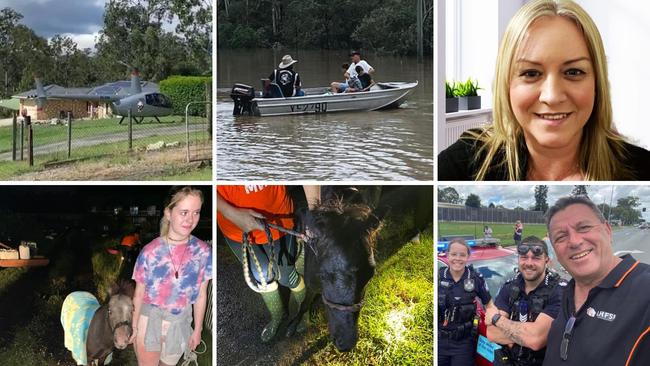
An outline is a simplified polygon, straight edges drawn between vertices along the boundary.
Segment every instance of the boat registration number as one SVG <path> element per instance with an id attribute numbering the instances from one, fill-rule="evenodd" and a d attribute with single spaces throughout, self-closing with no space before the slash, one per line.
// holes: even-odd
<path id="1" fill-rule="evenodd" d="M 324 103 L 312 103 L 292 105 L 290 106 L 291 112 L 307 112 L 312 111 L 316 113 L 322 113 L 327 111 L 327 102 L 322 102 Z"/>

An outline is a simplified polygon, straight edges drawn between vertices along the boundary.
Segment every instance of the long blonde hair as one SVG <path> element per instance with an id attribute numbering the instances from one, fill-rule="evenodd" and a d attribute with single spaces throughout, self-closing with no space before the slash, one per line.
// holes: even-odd
<path id="1" fill-rule="evenodd" d="M 165 217 L 164 212 L 167 210 L 171 211 L 180 201 L 190 195 L 197 196 L 203 205 L 204 199 L 202 191 L 198 189 L 191 186 L 187 186 L 183 187 L 179 186 L 175 186 L 170 189 L 170 191 L 164 203 L 163 214 L 160 223 L 160 236 L 163 237 L 167 236 L 169 229 L 170 221 Z"/>
<path id="2" fill-rule="evenodd" d="M 514 59 L 530 25 L 539 18 L 545 16 L 562 16 L 574 21 L 584 36 L 595 73 L 595 98 L 593 111 L 584 127 L 579 150 L 579 168 L 586 180 L 612 180 L 630 177 L 630 172 L 622 163 L 626 154 L 623 138 L 614 131 L 605 51 L 600 34 L 595 24 L 585 10 L 571 0 L 537 0 L 525 4 L 510 21 L 505 31 L 497 57 L 493 93 L 494 97 L 493 124 L 480 132 L 470 132 L 472 138 L 479 140 L 482 144 L 476 155 L 477 161 L 483 159 L 474 180 L 484 180 L 490 169 L 493 161 L 503 149 L 503 159 L 496 163 L 507 165 L 508 180 L 518 180 L 528 172 L 521 172 L 520 164 L 524 157 L 520 156 L 519 148 L 524 138 L 523 130 L 517 120 L 511 107 L 509 93 L 511 79 L 513 72 Z"/>

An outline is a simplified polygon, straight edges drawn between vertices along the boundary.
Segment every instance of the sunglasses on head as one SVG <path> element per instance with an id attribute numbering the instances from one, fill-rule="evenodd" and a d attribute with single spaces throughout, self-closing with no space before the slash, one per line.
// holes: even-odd
<path id="1" fill-rule="evenodd" d="M 543 246 L 542 246 L 538 244 L 520 244 L 517 248 L 518 254 L 521 255 L 525 255 L 530 251 L 532 251 L 533 255 L 536 256 L 540 256 L 544 253 L 545 253 Z"/>

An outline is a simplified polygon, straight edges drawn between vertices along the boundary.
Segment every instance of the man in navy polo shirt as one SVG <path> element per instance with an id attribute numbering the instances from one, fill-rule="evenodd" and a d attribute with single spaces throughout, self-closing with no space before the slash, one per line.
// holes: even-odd
<path id="1" fill-rule="evenodd" d="M 548 211 L 547 226 L 558 260 L 573 277 L 568 286 L 557 318 L 553 321 L 548 337 L 544 366 L 583 365 L 618 365 L 633 366 L 650 365 L 650 265 L 641 263 L 628 254 L 620 258 L 613 255 L 611 227 L 595 204 L 584 196 L 561 197 Z"/>
<path id="2" fill-rule="evenodd" d="M 490 341 L 503 345 L 500 351 L 495 351 L 495 357 L 501 362 L 496 364 L 504 364 L 520 366 L 541 366 L 543 362 L 547 337 L 552 321 L 556 318 L 560 308 L 563 290 L 566 285 L 566 281 L 562 280 L 558 274 L 548 269 L 549 260 L 547 244 L 533 235 L 524 239 L 517 245 L 518 259 L 518 274 L 502 286 L 495 301 L 495 307 L 487 309 L 485 317 L 487 325 L 487 336 Z"/>

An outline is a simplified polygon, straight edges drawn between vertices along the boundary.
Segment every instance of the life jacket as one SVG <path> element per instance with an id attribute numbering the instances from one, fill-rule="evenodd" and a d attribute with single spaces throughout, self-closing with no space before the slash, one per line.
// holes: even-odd
<path id="1" fill-rule="evenodd" d="M 532 295 L 528 296 L 528 302 L 522 305 L 522 300 L 525 294 L 518 285 L 521 274 L 519 273 L 504 284 L 502 291 L 508 291 L 509 320 L 518 321 L 534 322 L 547 304 L 556 287 L 561 284 L 566 287 L 566 282 L 556 272 L 547 270 L 543 283 L 543 287 L 536 289 Z M 510 355 L 517 365 L 542 365 L 546 348 L 536 351 L 518 344 L 515 344 L 510 351 Z M 526 314 L 521 314 L 522 307 L 527 309 Z"/>
<path id="2" fill-rule="evenodd" d="M 472 265 L 468 265 L 462 279 L 464 290 L 458 299 L 452 293 L 453 279 L 445 278 L 448 272 L 448 268 L 439 268 L 439 275 L 438 298 L 438 318 L 441 325 L 440 330 L 442 334 L 454 339 L 460 339 L 465 337 L 472 333 L 475 329 L 474 322 L 476 315 L 476 306 L 475 299 L 478 294 L 477 290 L 479 285 L 476 278 L 481 275 L 474 270 Z"/>

